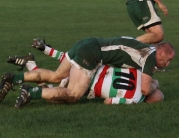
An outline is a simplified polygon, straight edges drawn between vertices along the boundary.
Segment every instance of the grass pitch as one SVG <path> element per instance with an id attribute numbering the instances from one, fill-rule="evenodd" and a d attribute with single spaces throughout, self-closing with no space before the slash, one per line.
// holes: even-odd
<path id="1" fill-rule="evenodd" d="M 165 99 L 163 103 L 149 104 L 144 103 L 133 105 L 120 105 L 108 106 L 104 105 L 100 99 L 87 101 L 85 97 L 78 103 L 74 105 L 56 105 L 48 103 L 43 100 L 33 101 L 21 110 L 14 110 L 15 99 L 19 95 L 18 86 L 14 87 L 17 91 L 10 91 L 5 100 L 0 105 L 0 137 L 5 138 L 22 138 L 26 137 L 33 138 L 91 138 L 121 137 L 126 138 L 130 137 L 137 138 L 143 137 L 154 138 L 166 138 L 179 137 L 179 119 L 178 115 L 179 95 L 179 90 L 178 86 L 179 82 L 179 71 L 178 54 L 179 48 L 178 44 L 179 34 L 179 26 L 177 25 L 179 21 L 178 15 L 179 11 L 178 5 L 173 1 L 162 0 L 169 8 L 169 13 L 168 17 L 164 17 L 160 10 L 159 12 L 162 19 L 165 32 L 165 37 L 164 41 L 169 41 L 176 47 L 176 56 L 167 69 L 167 73 L 157 73 L 153 76 L 159 80 L 161 89 L 165 95 Z M 46 39 L 46 43 L 51 44 L 53 47 L 62 51 L 66 51 L 77 41 L 86 37 L 109 37 L 125 35 L 134 37 L 144 33 L 141 31 L 137 31 L 127 15 L 125 1 L 121 0 L 87 0 L 89 1 L 80 0 L 76 1 L 72 0 L 55 0 L 51 1 L 47 0 L 1 0 L 0 7 L 1 10 L 0 15 L 1 19 L 0 24 L 0 40 L 1 44 L 0 65 L 0 71 L 2 75 L 5 71 L 17 73 L 17 67 L 6 63 L 8 55 L 25 55 L 32 52 L 36 57 L 37 64 L 41 67 L 54 70 L 58 67 L 58 61 L 44 55 L 31 47 L 32 38 L 42 38 Z"/>

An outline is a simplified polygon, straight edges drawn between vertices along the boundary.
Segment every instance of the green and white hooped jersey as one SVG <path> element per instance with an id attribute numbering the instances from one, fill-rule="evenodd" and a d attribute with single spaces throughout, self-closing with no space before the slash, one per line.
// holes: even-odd
<path id="1" fill-rule="evenodd" d="M 95 98 L 95 97 L 108 98 L 112 98 L 112 103 L 110 104 L 127 104 L 138 103 L 143 101 L 145 97 L 142 95 L 141 90 L 141 71 L 133 68 L 129 69 L 123 68 L 116 68 L 110 67 L 106 65 L 104 66 L 103 64 L 98 70 L 93 79 L 90 87 L 90 91 L 88 95 L 88 99 Z"/>

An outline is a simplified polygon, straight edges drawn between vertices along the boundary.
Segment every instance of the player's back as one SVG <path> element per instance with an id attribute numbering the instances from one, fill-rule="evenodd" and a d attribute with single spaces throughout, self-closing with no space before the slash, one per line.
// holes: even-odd
<path id="1" fill-rule="evenodd" d="M 94 77 L 90 87 L 90 92 L 88 96 L 89 100 L 91 98 L 97 97 L 108 98 L 122 98 L 131 99 L 132 102 L 137 103 L 141 100 L 142 96 L 141 87 L 141 73 L 139 70 L 135 69 L 114 68 L 113 67 L 105 66 L 101 66 Z"/>
<path id="2" fill-rule="evenodd" d="M 119 67 L 134 68 L 140 69 L 143 67 L 148 56 L 155 51 L 155 47 L 151 46 L 147 44 L 142 43 L 135 39 L 131 37 L 127 37 L 123 36 L 122 37 L 106 38 L 97 38 L 98 41 L 100 46 L 101 46 L 101 54 L 102 64 L 109 64 L 115 67 Z M 154 53 L 153 57 L 153 59 L 155 55 Z"/>

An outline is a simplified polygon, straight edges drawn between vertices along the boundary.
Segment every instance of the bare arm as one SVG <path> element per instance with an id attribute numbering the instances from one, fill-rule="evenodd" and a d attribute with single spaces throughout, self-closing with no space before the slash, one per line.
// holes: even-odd
<path id="1" fill-rule="evenodd" d="M 163 4 L 161 0 L 154 0 L 157 4 L 160 9 L 161 9 L 165 16 L 166 15 L 167 16 L 168 15 L 168 11 L 167 7 Z"/>
<path id="2" fill-rule="evenodd" d="M 141 90 L 143 95 L 146 96 L 150 94 L 151 94 L 156 91 L 156 90 L 159 86 L 159 84 L 157 80 L 155 80 L 150 76 L 146 74 L 142 73 L 142 79 Z"/>

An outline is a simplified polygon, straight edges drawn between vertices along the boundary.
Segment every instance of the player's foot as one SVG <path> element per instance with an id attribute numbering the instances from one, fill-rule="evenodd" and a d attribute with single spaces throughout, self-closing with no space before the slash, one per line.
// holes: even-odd
<path id="1" fill-rule="evenodd" d="M 46 46 L 48 47 L 52 47 L 50 45 L 45 43 L 45 42 L 46 41 L 39 38 L 35 38 L 37 39 L 33 39 L 33 42 L 32 47 L 35 48 L 40 51 L 44 51 Z"/>
<path id="2" fill-rule="evenodd" d="M 21 68 L 17 70 L 19 70 L 19 71 L 24 69 L 25 66 L 28 61 L 35 61 L 34 54 L 33 56 L 30 52 L 27 56 L 9 56 L 9 57 L 7 61 L 9 63 L 21 66 Z"/>
<path id="3" fill-rule="evenodd" d="M 13 82 L 14 74 L 10 73 L 6 73 L 2 75 L 2 77 L 0 87 L 0 102 L 2 102 L 3 101 L 5 97 L 12 88 L 13 91 Z"/>
<path id="4" fill-rule="evenodd" d="M 42 40 L 38 38 L 34 39 L 33 38 L 33 42 L 32 47 L 37 49 L 41 51 L 44 51 L 45 49 L 46 43 L 45 45 L 45 40 Z"/>
<path id="5" fill-rule="evenodd" d="M 24 106 L 31 101 L 30 94 L 29 92 L 28 92 L 30 88 L 33 88 L 31 86 L 27 84 L 23 84 L 21 88 L 20 96 L 19 97 L 18 96 L 15 104 L 15 108 L 18 108 L 16 109 L 23 107 Z"/>

